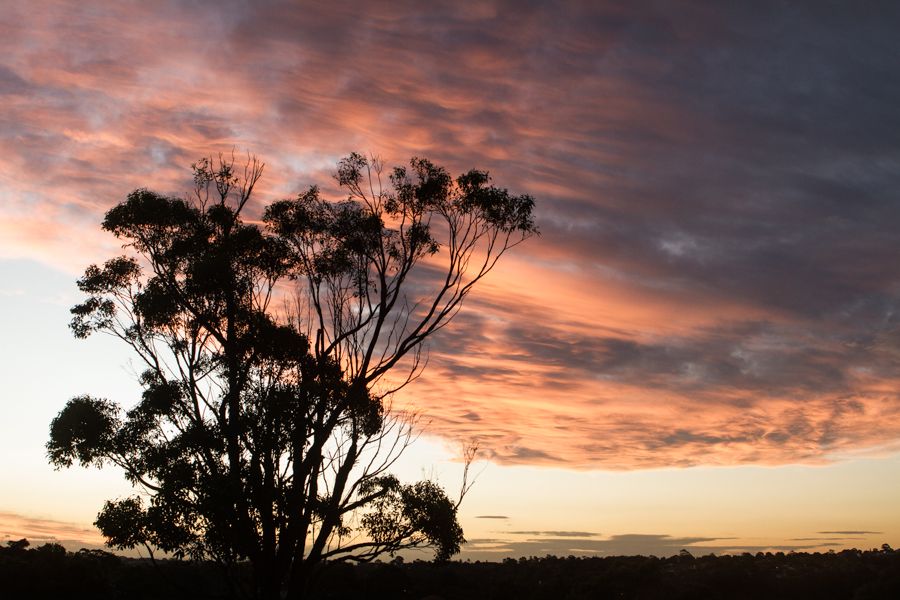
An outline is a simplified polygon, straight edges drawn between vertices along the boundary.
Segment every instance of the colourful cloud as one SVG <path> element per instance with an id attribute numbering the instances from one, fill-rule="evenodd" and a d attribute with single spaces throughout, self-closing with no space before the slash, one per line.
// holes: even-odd
<path id="1" fill-rule="evenodd" d="M 32 546 L 37 546 L 47 543 L 59 543 L 71 551 L 75 551 L 83 547 L 94 548 L 103 546 L 103 538 L 96 528 L 80 524 L 56 520 L 31 517 L 11 512 L 0 512 L 0 542 L 19 540 L 24 538 L 28 540 Z"/>
<path id="2" fill-rule="evenodd" d="M 336 159 L 352 150 L 377 151 L 392 163 L 420 154 L 458 171 L 475 166 L 491 170 L 499 184 L 536 195 L 542 236 L 516 250 L 433 345 L 427 373 L 402 399 L 430 417 L 429 433 L 449 439 L 477 439 L 493 461 L 615 469 L 712 464 L 819 462 L 864 448 L 896 449 L 900 433 L 898 385 L 900 282 L 900 204 L 895 200 L 900 140 L 900 89 L 893 74 L 897 11 L 867 17 L 851 9 L 755 4 L 750 8 L 686 4 L 677 10 L 609 4 L 431 3 L 427 11 L 375 3 L 216 3 L 216 11 L 196 2 L 84 3 L 12 1 L 0 19 L 0 190 L 0 258 L 34 258 L 73 272 L 116 251 L 115 241 L 97 227 L 103 213 L 139 185 L 178 195 L 189 187 L 189 163 L 210 152 L 250 149 L 269 163 L 258 205 L 325 181 Z"/>

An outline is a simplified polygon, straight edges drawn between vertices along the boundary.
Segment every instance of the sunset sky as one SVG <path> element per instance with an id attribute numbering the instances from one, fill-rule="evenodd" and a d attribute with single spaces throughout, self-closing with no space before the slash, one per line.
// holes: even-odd
<path id="1" fill-rule="evenodd" d="M 49 423 L 70 397 L 87 393 L 129 403 L 140 394 L 126 348 L 100 336 L 76 341 L 68 331 L 69 307 L 81 300 L 73 283 L 87 265 L 117 254 L 117 240 L 99 228 L 104 213 L 138 186 L 180 196 L 191 186 L 190 164 L 210 152 L 253 152 L 268 165 L 252 213 L 317 183 L 327 187 L 336 161 L 352 151 L 378 154 L 391 166 L 422 155 L 456 173 L 475 167 L 490 171 L 497 185 L 535 196 L 541 235 L 510 252 L 431 346 L 428 369 L 397 401 L 415 407 L 429 422 L 400 465 L 404 479 L 432 476 L 451 489 L 459 485 L 461 443 L 479 441 L 478 479 L 460 512 L 470 558 L 540 555 L 810 550 L 900 545 L 900 77 L 900 5 L 895 2 L 304 2 L 194 1 L 74 2 L 4 0 L 0 14 L 0 435 L 0 539 L 63 540 L 72 547 L 103 542 L 91 523 L 104 500 L 130 493 L 117 471 L 52 470 L 44 455 Z"/>

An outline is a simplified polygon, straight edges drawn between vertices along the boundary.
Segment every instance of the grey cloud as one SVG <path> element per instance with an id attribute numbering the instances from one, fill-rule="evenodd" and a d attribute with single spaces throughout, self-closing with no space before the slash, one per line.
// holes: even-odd
<path id="1" fill-rule="evenodd" d="M 545 537 L 558 538 L 591 538 L 601 535 L 598 533 L 579 531 L 511 531 L 507 532 L 502 532 L 511 535 L 524 535 Z"/>
<path id="2" fill-rule="evenodd" d="M 584 231 L 577 251 L 584 262 L 595 260 L 681 287 L 700 287 L 711 297 L 750 298 L 760 305 L 824 320 L 872 296 L 871 284 L 896 282 L 899 274 L 895 261 L 878 260 L 885 248 L 897 245 L 900 214 L 892 189 L 897 165 L 893 157 L 900 129 L 883 124 L 895 121 L 900 88 L 884 75 L 896 10 L 887 10 L 887 19 L 847 18 L 861 32 L 848 40 L 843 24 L 805 7 L 795 7 L 788 15 L 772 14 L 767 18 L 721 14 L 728 29 L 710 38 L 661 38 L 666 50 L 658 59 L 643 38 L 619 40 L 635 54 L 661 66 L 644 85 L 642 99 L 653 105 L 664 103 L 690 125 L 684 135 L 653 140 L 640 135 L 641 123 L 616 143 L 637 160 L 631 169 L 642 174 L 623 187 L 619 183 L 597 189 L 597 201 L 580 206 L 569 198 L 553 204 L 553 210 L 577 216 L 589 214 L 598 225 Z M 553 219 L 544 232 L 551 243 L 570 247 L 572 232 L 552 226 Z M 676 27 L 685 25 L 675 16 L 667 17 Z M 842 138 L 851 133 L 857 144 Z"/>
<path id="3" fill-rule="evenodd" d="M 13 70 L 0 64 L 0 95 L 23 94 L 28 93 L 32 88 L 30 84 Z"/>
<path id="4" fill-rule="evenodd" d="M 542 461 L 557 462 L 557 458 L 542 450 L 534 448 L 530 448 L 522 446 L 512 446 L 503 449 L 503 454 L 510 457 L 514 460 L 524 462 Z"/>
<path id="5" fill-rule="evenodd" d="M 798 551 L 840 545 L 829 542 L 813 544 L 792 544 L 773 546 L 738 544 L 732 543 L 730 537 L 675 537 L 667 535 L 643 534 L 612 535 L 609 539 L 554 538 L 520 541 L 505 539 L 475 540 L 463 547 L 461 558 L 495 560 L 500 556 L 532 556 L 601 555 L 605 556 L 624 555 L 640 555 L 673 556 L 685 549 L 695 555 L 716 554 L 730 554 L 765 551 Z M 482 544 L 491 548 L 478 548 Z"/>
<path id="6" fill-rule="evenodd" d="M 860 537 L 848 537 L 845 536 L 841 537 L 808 537 L 790 538 L 790 541 L 813 541 L 836 542 L 845 542 L 849 540 L 860 540 L 865 539 Z"/>
<path id="7" fill-rule="evenodd" d="M 525 326 L 522 319 L 500 328 L 510 361 L 551 367 L 561 372 L 578 372 L 580 377 L 588 376 L 667 389 L 712 392 L 718 389 L 741 389 L 772 393 L 788 390 L 816 393 L 824 389 L 835 391 L 847 389 L 847 371 L 855 366 L 878 367 L 880 362 L 876 353 L 859 347 L 854 349 L 823 334 L 817 339 L 810 336 L 808 331 L 762 322 L 723 324 L 714 331 L 692 333 L 690 337 L 672 337 L 649 341 L 609 335 L 604 331 L 564 331 L 550 319 L 534 319 Z M 505 363 L 480 362 L 476 364 L 464 363 L 452 356 L 471 356 L 471 352 L 479 347 L 485 322 L 473 311 L 462 314 L 450 334 L 437 340 L 433 349 L 443 354 L 436 362 L 455 376 L 502 380 L 519 372 Z"/>

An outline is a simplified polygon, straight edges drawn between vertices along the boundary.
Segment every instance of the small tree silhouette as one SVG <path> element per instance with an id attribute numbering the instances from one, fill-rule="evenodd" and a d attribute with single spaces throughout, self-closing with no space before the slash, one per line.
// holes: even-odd
<path id="1" fill-rule="evenodd" d="M 30 542 L 25 538 L 17 540 L 11 540 L 7 541 L 7 546 L 10 551 L 17 552 L 21 552 L 26 550 L 30 546 Z"/>

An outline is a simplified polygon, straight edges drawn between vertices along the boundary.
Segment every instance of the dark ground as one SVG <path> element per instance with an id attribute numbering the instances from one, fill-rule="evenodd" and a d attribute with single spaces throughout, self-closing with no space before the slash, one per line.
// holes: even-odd
<path id="1" fill-rule="evenodd" d="M 594 558 L 562 557 L 533 558 L 495 562 L 405 563 L 398 561 L 357 566 L 331 565 L 321 573 L 316 600 L 393 599 L 402 600 L 523 599 L 544 600 L 616 599 L 653 600 L 778 599 L 859 600 L 900 598 L 900 553 L 886 546 L 875 551 L 846 550 L 834 553 L 759 553 L 755 555 L 693 557 L 688 554 L 669 558 L 635 556 Z M 0 598 L 117 599 L 228 598 L 229 590 L 222 572 L 216 565 L 168 560 L 156 562 L 124 558 L 96 550 L 70 553 L 54 543 L 31 549 L 15 541 L 0 549 Z"/>

